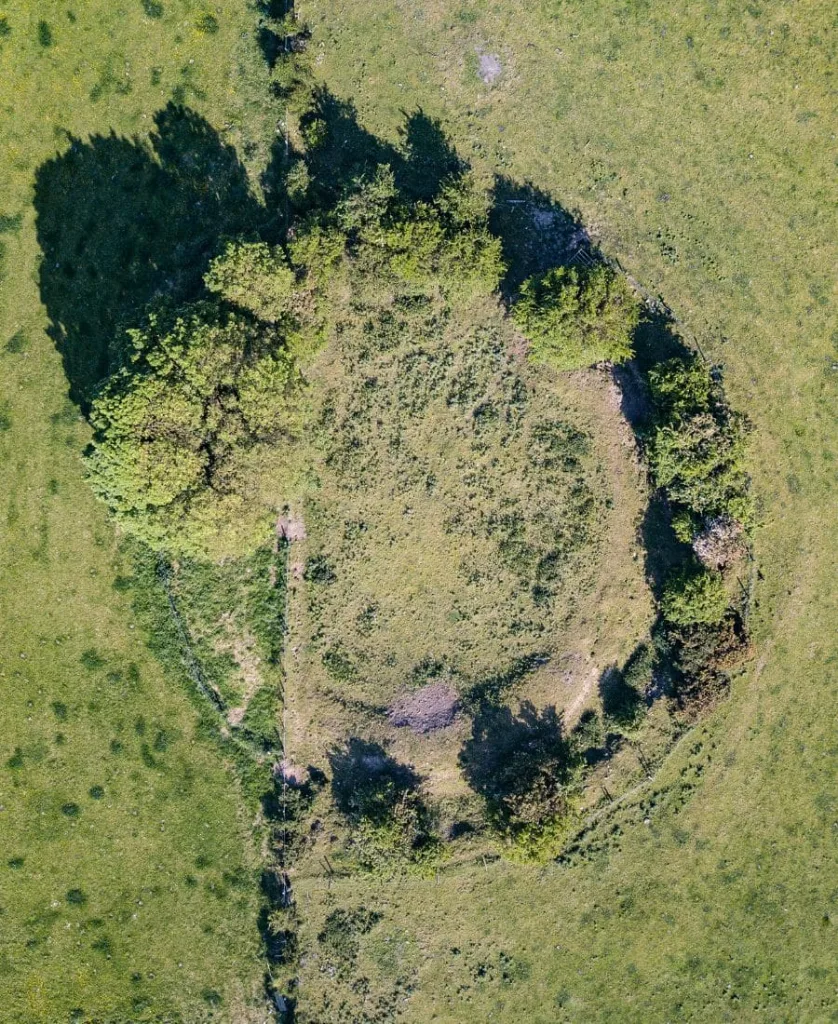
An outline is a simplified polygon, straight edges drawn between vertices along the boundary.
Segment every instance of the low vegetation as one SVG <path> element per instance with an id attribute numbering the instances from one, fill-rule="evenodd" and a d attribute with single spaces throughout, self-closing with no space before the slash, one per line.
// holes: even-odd
<path id="1" fill-rule="evenodd" d="M 606 737 L 596 710 L 587 711 L 568 734 L 556 709 L 522 702 L 516 715 L 508 699 L 522 677 L 561 654 L 562 631 L 597 565 L 608 505 L 595 439 L 558 405 L 555 373 L 630 360 L 642 306 L 622 274 L 590 257 L 584 267 L 558 265 L 525 280 L 508 308 L 501 298 L 504 242 L 489 229 L 493 193 L 468 170 L 432 122 L 413 121 L 401 150 L 380 149 L 376 165 L 330 166 L 323 158 L 336 144 L 330 97 L 301 84 L 309 99 L 291 101 L 303 147 L 285 160 L 291 211 L 286 235 L 277 241 L 225 240 L 188 303 L 153 297 L 138 326 L 110 341 L 108 378 L 89 392 L 93 441 L 87 460 L 90 482 L 123 530 L 152 549 L 196 692 L 212 704 L 220 737 L 233 745 L 242 779 L 257 775 L 282 742 L 284 758 L 259 796 L 272 839 L 263 876 L 260 925 L 269 972 L 268 990 L 279 1009 L 293 1007 L 300 921 L 286 872 L 291 849 L 345 873 L 435 873 L 449 851 L 427 778 L 391 752 L 396 726 L 387 711 L 423 687 L 439 687 L 467 710 L 473 730 L 457 757 L 478 835 L 514 860 L 545 862 L 557 857 L 582 825 L 595 767 L 643 728 L 643 706 L 660 663 L 674 680 L 678 705 L 693 715 L 711 705 L 743 643 L 725 645 L 720 637 L 731 614 L 744 637 L 721 570 L 703 566 L 689 544 L 714 521 L 749 526 L 743 423 L 727 406 L 719 378 L 692 356 L 653 365 L 647 375 L 655 416 L 642 436 L 651 474 L 676 537 L 689 554 L 671 569 L 658 594 L 664 641 L 644 645 L 601 685 L 605 721 L 617 731 Z M 302 672 L 310 724 L 291 741 L 277 730 L 277 690 Z M 268 608 L 288 586 L 291 611 L 275 612 L 266 632 L 250 598 L 249 566 L 270 577 Z M 275 57 L 273 65 L 304 63 L 305 34 Z M 294 622 L 294 669 L 290 677 L 282 635 Z M 423 165 L 431 141 L 438 151 L 435 179 Z M 259 559 L 273 524 L 274 562 Z M 313 826 L 319 813 L 332 822 L 327 839 Z M 527 341 L 526 360 L 517 343 L 516 325 Z"/>

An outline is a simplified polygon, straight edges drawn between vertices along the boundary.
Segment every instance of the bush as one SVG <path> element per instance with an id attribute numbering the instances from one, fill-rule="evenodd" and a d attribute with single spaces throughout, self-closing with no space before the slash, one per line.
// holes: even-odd
<path id="1" fill-rule="evenodd" d="M 277 321 L 290 312 L 294 303 L 295 275 L 281 249 L 262 243 L 229 242 L 222 254 L 212 261 L 204 279 L 206 286 L 229 302 L 249 311 L 262 320 L 269 322 Z"/>
<path id="2" fill-rule="evenodd" d="M 677 694 L 680 705 L 691 716 L 705 713 L 725 695 L 729 687 L 729 673 L 743 663 L 750 655 L 751 649 L 744 625 L 736 614 L 728 613 L 719 623 L 711 625 L 701 624 L 671 629 L 669 638 L 675 654 L 675 666 L 678 672 Z"/>
<path id="3" fill-rule="evenodd" d="M 561 718 L 552 707 L 540 712 L 528 702 L 523 702 L 517 717 L 507 708 L 487 708 L 475 717 L 471 738 L 464 746 L 460 756 L 460 763 L 467 781 L 485 800 L 489 823 L 519 859 L 540 859 L 557 855 L 573 819 L 576 786 L 582 762 L 577 743 L 563 735 Z"/>
<path id="4" fill-rule="evenodd" d="M 583 368 L 602 361 L 623 362 L 633 356 L 632 336 L 639 320 L 639 305 L 626 280 L 605 265 L 598 265 L 588 270 L 564 267 L 553 269 L 542 276 L 531 278 L 524 282 L 520 297 L 512 309 L 513 318 L 531 343 L 530 354 L 535 361 L 547 364 L 561 371 Z"/>
<path id="5" fill-rule="evenodd" d="M 339 908 L 328 915 L 320 932 L 317 937 L 323 969 L 328 970 L 340 979 L 346 979 L 353 973 L 360 950 L 360 938 L 368 934 L 381 920 L 381 914 L 361 906 L 353 910 Z"/>
<path id="6" fill-rule="evenodd" d="M 694 566 L 676 570 L 666 582 L 660 601 L 661 611 L 666 621 L 679 626 L 688 626 L 698 624 L 717 624 L 724 617 L 728 607 L 728 601 L 721 575 L 717 572 Z"/>
<path id="7" fill-rule="evenodd" d="M 442 844 L 434 828 L 431 815 L 422 797 L 419 778 L 411 768 L 392 759 L 377 745 L 353 738 L 344 749 L 333 751 L 330 757 L 334 773 L 332 787 L 337 807 L 348 818 L 351 828 L 350 847 L 361 867 L 369 871 L 390 872 L 407 868 L 424 870 L 437 861 L 443 852 Z"/>
<path id="8" fill-rule="evenodd" d="M 725 516 L 748 527 L 753 515 L 748 492 L 748 478 L 744 467 L 745 445 L 750 426 L 746 418 L 731 411 L 727 405 L 719 382 L 708 368 L 697 360 L 674 359 L 663 363 L 649 374 L 651 393 L 656 406 L 656 422 L 648 442 L 649 463 L 657 486 L 666 489 L 669 499 L 677 505 L 674 522 L 680 540 L 691 542 L 703 518 Z"/>

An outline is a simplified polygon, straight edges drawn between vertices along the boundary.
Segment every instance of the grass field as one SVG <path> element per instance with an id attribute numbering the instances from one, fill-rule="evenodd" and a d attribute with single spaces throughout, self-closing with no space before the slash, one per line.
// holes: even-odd
<path id="1" fill-rule="evenodd" d="M 412 990 L 406 1021 L 835 1020 L 838 937 L 834 712 L 836 704 L 835 491 L 837 353 L 835 346 L 835 17 L 823 3 L 693 4 L 677 9 L 658 3 L 371 3 L 345 0 L 339 4 L 305 3 L 299 13 L 313 23 L 319 75 L 339 97 L 355 101 L 363 127 L 394 139 L 406 110 L 439 117 L 460 152 L 479 167 L 540 188 L 567 209 L 578 210 L 589 232 L 652 293 L 661 294 L 708 357 L 725 365 L 727 391 L 757 426 L 751 465 L 761 513 L 755 548 L 762 574 L 752 618 L 758 656 L 712 719 L 683 741 L 653 784 L 624 802 L 570 862 L 539 871 L 495 864 L 446 868 L 436 880 L 404 879 L 396 886 L 311 876 L 296 883 L 304 920 L 303 944 L 315 949 L 325 918 L 337 908 L 363 905 L 383 918 L 361 939 L 356 971 L 378 993 Z M 325 954 L 308 959 L 300 987 L 307 1020 L 379 1019 L 372 994 L 359 1004 L 349 982 L 334 981 Z"/>
<path id="2" fill-rule="evenodd" d="M 0 776 L 0 906 L 0 1019 L 10 1022 L 260 1020 L 263 962 L 257 925 L 260 856 L 252 828 L 253 815 L 223 753 L 210 737 L 174 666 L 165 673 L 146 645 L 143 618 L 133 611 L 132 562 L 120 553 L 112 529 L 82 479 L 81 455 L 89 432 L 70 400 L 61 358 L 46 331 L 49 316 L 69 333 L 68 369 L 86 366 L 82 345 L 95 345 L 111 325 L 96 318 L 111 316 L 132 269 L 116 246 L 138 236 L 138 223 L 150 213 L 136 174 L 131 178 L 124 157 L 141 158 L 154 114 L 173 98 L 206 114 L 258 175 L 276 134 L 266 102 L 264 66 L 253 36 L 254 11 L 233 3 L 220 10 L 178 0 L 131 3 L 10 3 L 0 11 L 0 127 L 3 171 L 0 180 L 0 467 L 2 498 L 0 517 L 0 677 L 4 705 Z M 71 281 L 62 272 L 75 255 L 70 249 L 89 224 L 102 278 Z M 41 263 L 37 233 L 50 218 L 65 234 Z M 73 138 L 82 163 L 80 176 L 60 175 Z M 157 215 L 177 223 L 164 191 L 157 191 Z M 57 170 L 47 195 L 44 190 L 43 167 Z"/>
<path id="3" fill-rule="evenodd" d="M 294 879 L 302 951 L 298 1017 L 309 1024 L 462 1021 L 838 1021 L 838 782 L 836 775 L 836 403 L 835 17 L 824 3 L 607 3 L 319 0 L 298 7 L 313 26 L 317 76 L 341 99 L 354 100 L 362 127 L 392 142 L 415 109 L 440 119 L 457 150 L 482 173 L 503 175 L 501 196 L 575 212 L 596 242 L 650 292 L 662 296 L 709 359 L 724 364 L 726 391 L 756 426 L 751 461 L 761 520 L 754 545 L 761 574 L 750 622 L 758 651 L 727 702 L 682 740 L 651 783 L 625 768 L 632 787 L 563 862 L 535 869 L 484 857 L 453 859 L 431 878 L 329 877 L 316 857 L 303 862 Z M 261 1021 L 262 958 L 257 927 L 260 858 L 252 800 L 165 649 L 166 607 L 145 585 L 83 481 L 80 456 L 90 435 L 78 412 L 108 360 L 107 344 L 117 326 L 159 290 L 188 294 L 219 234 L 272 224 L 258 202 L 282 111 L 271 103 L 252 10 L 245 3 L 148 0 L 65 4 L 12 2 L 0 11 L 0 388 L 0 475 L 5 511 L 0 538 L 0 668 L 5 710 L 0 767 L 0 1021 Z M 253 698 L 260 635 L 229 615 L 248 599 L 229 581 L 186 564 L 171 582 L 201 658 L 218 661 L 221 695 L 231 709 Z M 628 525 L 619 538 L 621 575 L 636 587 Z M 605 619 L 591 626 L 626 656 Z M 629 506 L 640 498 L 623 459 Z M 386 556 L 374 552 L 372 575 L 386 571 Z"/>

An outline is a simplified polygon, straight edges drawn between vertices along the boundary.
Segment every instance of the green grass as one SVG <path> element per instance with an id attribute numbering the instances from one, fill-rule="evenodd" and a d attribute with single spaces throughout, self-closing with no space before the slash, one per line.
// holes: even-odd
<path id="1" fill-rule="evenodd" d="M 729 396 L 757 425 L 751 465 L 761 514 L 755 549 L 763 572 L 752 617 L 758 657 L 711 719 L 683 739 L 651 784 L 628 754 L 619 769 L 633 789 L 558 864 L 537 870 L 490 859 L 451 861 L 432 879 L 326 878 L 319 862 L 304 863 L 293 882 L 303 927 L 299 1021 L 426 1021 L 835 1020 L 834 964 L 838 953 L 835 834 L 835 489 L 834 188 L 834 23 L 826 4 L 695 4 L 681 11 L 655 0 L 616 7 L 600 2 L 374 4 L 345 0 L 339 5 L 303 5 L 315 24 L 318 73 L 338 95 L 356 99 L 364 127 L 395 140 L 405 109 L 440 116 L 460 152 L 486 173 L 522 183 L 580 214 L 595 239 L 650 291 L 663 296 L 710 358 L 724 363 Z M 83 401 L 90 384 L 46 334 L 45 297 L 87 372 L 122 316 L 174 273 L 172 290 L 187 293 L 220 229 L 241 230 L 263 214 L 244 202 L 216 227 L 209 194 L 185 271 L 170 250 L 191 243 L 188 216 L 202 178 L 179 151 L 140 144 L 169 98 L 197 108 L 221 138 L 192 121 L 199 150 L 241 200 L 244 172 L 254 185 L 268 160 L 279 110 L 266 107 L 263 65 L 250 36 L 253 14 L 238 5 L 124 0 L 124 5 L 11 4 L 0 19 L 4 172 L 0 185 L 1 462 L 5 509 L 0 606 L 4 708 L 0 885 L 2 1020 L 59 1020 L 248 1020 L 263 972 L 256 929 L 258 860 L 250 829 L 254 781 L 226 770 L 235 750 L 211 741 L 205 713 L 186 697 L 181 674 L 149 652 L 132 569 L 83 483 L 79 456 L 89 436 L 66 392 Z M 61 263 L 81 258 L 75 218 L 81 212 L 93 236 L 97 265 L 109 270 L 103 288 L 64 275 Z M 196 641 L 218 654 L 215 611 L 193 575 Z M 497 53 L 503 71 L 489 87 L 479 77 L 479 55 Z M 534 258 L 551 247 L 550 225 L 533 222 Z M 64 159 L 72 136 L 79 139 L 85 176 Z M 41 264 L 35 211 L 52 225 Z M 589 628 L 597 646 L 614 640 L 594 613 Z M 345 946 L 351 970 L 335 979 L 331 960 Z M 363 921 L 336 945 L 330 924 Z M 157 206 L 157 156 L 170 202 Z M 49 190 L 38 189 L 38 167 L 53 171 Z M 230 699 L 242 685 L 228 659 Z M 523 236 L 528 208 L 514 207 Z M 88 322 L 94 305 L 106 320 Z"/>
<path id="2" fill-rule="evenodd" d="M 651 785 L 641 786 L 562 864 L 541 871 L 502 864 L 448 867 L 430 882 L 409 878 L 396 887 L 319 877 L 300 878 L 295 888 L 303 915 L 302 948 L 314 951 L 327 914 L 362 904 L 384 918 L 360 943 L 359 971 L 386 1000 L 391 989 L 367 961 L 385 928 L 405 936 L 400 968 L 412 990 L 403 1018 L 418 1021 L 830 1020 L 834 1018 L 834 963 L 838 946 L 834 833 L 836 777 L 830 712 L 836 698 L 834 505 L 836 444 L 835 251 L 834 18 L 823 3 L 728 5 L 557 3 L 380 4 L 348 0 L 337 6 L 301 4 L 322 55 L 317 71 L 339 97 L 353 97 L 365 129 L 395 139 L 405 108 L 440 117 L 460 152 L 482 169 L 532 183 L 567 209 L 578 210 L 589 231 L 654 295 L 661 294 L 710 359 L 723 363 L 732 405 L 747 412 L 757 428 L 750 462 L 761 515 L 755 547 L 762 574 L 751 619 L 758 655 L 711 720 L 682 741 Z M 314 954 L 301 978 L 301 1020 L 312 1020 L 343 990 L 320 971 Z M 476 75 L 476 51 L 498 54 L 504 70 L 489 88 Z M 504 971 L 501 955 L 517 966 Z"/>
<path id="3" fill-rule="evenodd" d="M 245 776 L 232 770 L 233 752 L 216 744 L 175 657 L 164 665 L 148 650 L 145 616 L 134 613 L 133 562 L 120 553 L 112 530 L 83 480 L 80 456 L 90 436 L 68 392 L 62 359 L 46 331 L 49 314 L 72 338 L 75 353 L 100 344 L 120 301 L 132 281 L 117 247 L 140 237 L 139 218 L 156 213 L 167 245 L 176 241 L 192 185 L 180 178 L 180 212 L 158 194 L 155 209 L 144 186 L 154 177 L 146 139 L 155 113 L 174 98 L 205 115 L 258 178 L 276 134 L 266 103 L 266 74 L 254 37 L 254 12 L 239 4 L 216 7 L 174 0 L 120 3 L 10 3 L 0 19 L 0 94 L 3 165 L 0 181 L 0 558 L 0 673 L 4 721 L 0 746 L 0 899 L 3 939 L 0 951 L 0 1020 L 14 1022 L 261 1020 L 262 960 L 258 928 L 260 854 L 252 828 L 254 808 Z M 104 276 L 97 283 L 61 276 L 75 261 L 87 273 L 74 247 L 86 233 Z M 42 263 L 37 237 L 52 217 L 67 234 L 52 236 Z M 84 173 L 73 178 L 63 161 L 73 139 Z M 146 177 L 129 175 L 127 159 L 139 160 Z M 45 192 L 44 167 L 56 172 Z M 96 158 L 108 150 L 114 165 Z"/>

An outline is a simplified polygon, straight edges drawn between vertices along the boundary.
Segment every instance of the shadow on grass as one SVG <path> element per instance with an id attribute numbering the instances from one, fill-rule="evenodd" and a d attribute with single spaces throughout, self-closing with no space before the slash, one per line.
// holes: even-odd
<path id="1" fill-rule="evenodd" d="M 51 320 L 49 331 L 63 359 L 72 399 L 86 411 L 97 386 L 113 367 L 112 347 L 121 330 L 136 323 L 148 304 L 159 296 L 181 303 L 196 294 L 209 261 L 223 236 L 256 232 L 265 221 L 265 211 L 250 194 L 246 173 L 233 148 L 223 143 L 215 130 L 194 111 L 170 104 L 156 113 L 150 143 L 109 134 L 73 140 L 66 151 L 38 167 L 35 183 L 38 240 L 44 256 L 39 272 L 41 295 Z"/>
<path id="2" fill-rule="evenodd" d="M 492 232 L 501 239 L 504 260 L 508 269 L 501 286 L 504 297 L 509 300 L 514 297 L 524 280 L 553 268 L 570 264 L 591 265 L 599 260 L 599 256 L 579 218 L 563 207 L 548 193 L 529 183 L 518 183 L 505 176 L 497 176 L 495 180 L 490 225 Z"/>
<path id="3" fill-rule="evenodd" d="M 553 706 L 539 711 L 532 703 L 524 701 L 515 715 L 509 707 L 486 705 L 474 716 L 471 737 L 465 742 L 459 756 L 460 767 L 469 786 L 484 798 L 492 814 L 504 818 L 525 814 L 524 805 L 530 795 L 539 790 L 541 780 L 552 790 L 569 781 L 574 765 L 574 753 L 572 745 L 564 734 L 562 719 Z"/>
<path id="4" fill-rule="evenodd" d="M 405 115 L 398 146 L 381 139 L 360 125 L 354 103 L 339 98 L 324 87 L 315 91 L 312 105 L 300 120 L 303 133 L 314 143 L 305 157 L 313 185 L 307 203 L 318 208 L 331 208 L 357 179 L 373 174 L 379 165 L 388 165 L 393 171 L 399 192 L 409 202 L 432 199 L 445 178 L 463 173 L 467 167 L 447 138 L 439 121 L 430 117 L 420 109 Z"/>
<path id="5" fill-rule="evenodd" d="M 396 802 L 405 794 L 417 791 L 421 784 L 421 778 L 411 767 L 390 757 L 381 745 L 354 737 L 344 745 L 329 752 L 329 761 L 332 771 L 332 791 L 337 808 L 349 818 L 363 817 L 374 821 L 387 816 Z"/>

